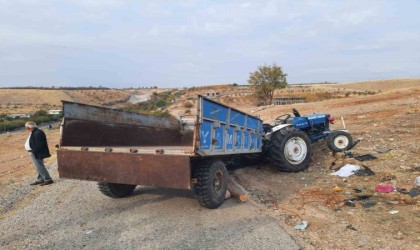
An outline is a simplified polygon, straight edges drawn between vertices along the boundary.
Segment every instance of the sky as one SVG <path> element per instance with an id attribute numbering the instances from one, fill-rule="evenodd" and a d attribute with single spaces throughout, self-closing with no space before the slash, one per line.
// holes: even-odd
<path id="1" fill-rule="evenodd" d="M 138 87 L 154 86 L 163 87 L 184 87 L 230 83 L 247 84 L 250 72 L 257 70 L 259 65 L 271 65 L 275 63 L 283 68 L 289 83 L 332 82 L 346 82 L 379 79 L 420 77 L 420 0 L 389 1 L 365 0 L 338 1 L 334 0 L 256 1 L 195 1 L 191 0 L 175 1 L 78 0 L 68 1 L 0 0 L 0 87 L 23 86 L 75 86 Z"/>

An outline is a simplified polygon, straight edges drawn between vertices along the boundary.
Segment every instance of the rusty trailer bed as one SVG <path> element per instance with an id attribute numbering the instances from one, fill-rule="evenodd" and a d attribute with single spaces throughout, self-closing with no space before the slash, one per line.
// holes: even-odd
<path id="1" fill-rule="evenodd" d="M 191 184 L 190 155 L 184 153 L 180 154 L 156 154 L 148 153 L 130 152 L 128 148 L 113 148 L 113 152 L 106 152 L 104 148 L 89 148 L 88 151 L 74 148 L 65 147 L 57 150 L 58 169 L 60 178 L 65 178 L 115 183 L 139 185 L 152 186 L 180 189 L 191 189 Z"/>
<path id="2" fill-rule="evenodd" d="M 143 154 L 151 154 L 156 155 L 154 154 L 165 155 L 185 155 L 194 156 L 194 150 L 192 146 L 132 146 L 128 147 L 124 146 L 119 146 L 97 147 L 83 147 L 69 146 L 65 146 L 60 148 L 61 150 L 80 151 L 100 152 L 119 153 Z"/>

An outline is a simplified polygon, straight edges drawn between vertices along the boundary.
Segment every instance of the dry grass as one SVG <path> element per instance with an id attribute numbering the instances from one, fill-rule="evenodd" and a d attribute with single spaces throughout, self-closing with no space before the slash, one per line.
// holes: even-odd
<path id="1" fill-rule="evenodd" d="M 363 91 L 386 91 L 407 88 L 411 88 L 420 86 L 420 78 L 408 78 L 406 79 L 392 79 L 376 80 L 344 83 L 336 84 L 327 84 L 311 85 L 312 87 L 323 88 L 344 88 L 348 90 Z"/>
<path id="2" fill-rule="evenodd" d="M 32 113 L 37 110 L 42 109 L 48 110 L 49 109 L 61 109 L 61 100 L 72 101 L 97 105 L 107 105 L 111 106 L 116 103 L 122 102 L 126 102 L 133 92 L 130 90 L 116 90 L 112 89 L 106 90 L 51 90 L 29 89 L 0 89 L 0 113 L 10 114 L 13 113 Z"/>

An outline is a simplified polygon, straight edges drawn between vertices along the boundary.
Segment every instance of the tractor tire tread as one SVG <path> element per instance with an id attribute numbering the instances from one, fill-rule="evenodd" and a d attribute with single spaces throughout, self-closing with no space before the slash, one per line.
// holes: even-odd
<path id="1" fill-rule="evenodd" d="M 271 160 L 271 162 L 275 165 L 277 169 L 287 172 L 296 172 L 301 171 L 305 169 L 309 166 L 309 162 L 311 153 L 311 147 L 309 139 L 306 134 L 302 131 L 292 126 L 288 126 L 280 130 L 273 134 L 270 141 L 267 146 L 268 150 L 268 156 Z M 287 135 L 292 133 L 304 139 L 307 143 L 307 155 L 305 160 L 301 163 L 296 165 L 288 163 L 288 162 L 284 154 L 284 150 L 285 138 Z"/>
<path id="2" fill-rule="evenodd" d="M 133 191 L 135 189 L 136 185 L 124 184 L 120 184 L 105 182 L 98 182 L 98 187 L 101 193 L 105 195 L 106 196 L 113 198 L 121 198 L 129 196 Z"/>
<path id="3" fill-rule="evenodd" d="M 198 181 L 194 186 L 194 190 L 195 196 L 201 206 L 211 209 L 217 208 L 221 205 L 224 200 L 224 196 L 226 192 L 227 187 L 226 178 L 225 181 L 224 186 L 223 199 L 220 199 L 220 197 L 214 197 L 210 189 L 211 185 L 212 178 L 210 178 L 212 171 L 213 165 L 219 163 L 217 162 L 221 160 L 206 159 L 201 161 L 194 167 L 193 172 L 193 177 Z M 224 175 L 227 179 L 227 172 L 224 167 Z M 222 161 L 223 167 L 224 165 Z"/>

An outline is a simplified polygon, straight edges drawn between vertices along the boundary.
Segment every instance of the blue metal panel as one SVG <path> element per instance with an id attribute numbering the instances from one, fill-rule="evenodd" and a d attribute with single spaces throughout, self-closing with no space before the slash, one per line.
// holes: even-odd
<path id="1" fill-rule="evenodd" d="M 325 114 L 314 114 L 307 116 L 308 119 L 311 124 L 321 124 L 325 122 L 326 118 Z"/>
<path id="2" fill-rule="evenodd" d="M 251 133 L 251 138 L 250 149 L 255 149 L 256 143 L 256 137 L 255 133 Z"/>
<path id="3" fill-rule="evenodd" d="M 253 117 L 249 116 L 247 116 L 247 128 L 254 129 L 256 129 L 257 130 L 259 126 L 259 120 Z"/>
<path id="4" fill-rule="evenodd" d="M 260 148 L 261 144 L 261 137 L 259 134 L 257 137 L 257 148 Z"/>
<path id="5" fill-rule="evenodd" d="M 246 149 L 249 149 L 249 132 L 247 129 L 244 133 L 244 147 L 242 148 Z"/>
<path id="6" fill-rule="evenodd" d="M 198 130 L 200 134 L 198 143 L 200 151 L 195 151 L 201 155 L 224 155 L 233 154 L 256 153 L 261 152 L 261 140 L 263 131 L 262 122 L 259 118 L 248 115 L 244 113 L 203 97 L 199 97 L 198 113 L 200 122 Z"/>
<path id="7" fill-rule="evenodd" d="M 302 129 L 306 128 L 310 126 L 307 118 L 305 117 L 295 117 L 291 122 L 291 124 L 296 126 L 297 128 Z"/>
<path id="8" fill-rule="evenodd" d="M 327 137 L 329 135 L 324 133 L 322 134 L 309 135 L 309 139 L 312 141 L 316 141 Z"/>
<path id="9" fill-rule="evenodd" d="M 204 150 L 209 149 L 210 149 L 212 134 L 212 122 L 210 121 L 204 120 L 201 126 L 200 135 L 200 149 Z"/>
<path id="10" fill-rule="evenodd" d="M 215 128 L 215 143 L 214 145 L 215 149 L 223 149 L 224 141 L 224 135 L 225 125 L 221 125 L 219 128 Z"/>
<path id="11" fill-rule="evenodd" d="M 237 132 L 236 130 L 236 139 L 235 146 L 236 144 L 236 149 L 240 149 L 242 146 L 242 131 L 238 130 Z"/>
<path id="12" fill-rule="evenodd" d="M 234 125 L 245 126 L 245 119 L 246 115 L 237 111 L 233 110 L 231 110 L 230 117 L 230 123 Z"/>
<path id="13" fill-rule="evenodd" d="M 206 99 L 203 99 L 203 116 L 206 118 L 208 118 L 216 120 L 227 123 L 228 108 L 219 104 Z"/>
<path id="14" fill-rule="evenodd" d="M 230 126 L 227 130 L 226 137 L 226 149 L 231 149 L 233 148 L 234 138 L 234 126 Z"/>

